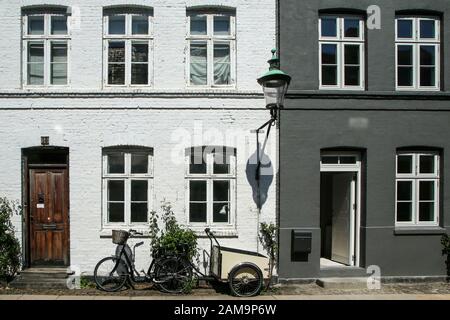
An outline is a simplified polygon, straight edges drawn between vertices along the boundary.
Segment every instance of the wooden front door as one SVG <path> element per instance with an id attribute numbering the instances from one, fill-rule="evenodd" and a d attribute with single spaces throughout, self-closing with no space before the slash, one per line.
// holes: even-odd
<path id="1" fill-rule="evenodd" d="M 69 263 L 69 225 L 68 174 L 67 169 L 49 169 L 30 169 L 29 174 L 29 181 L 30 185 L 29 192 L 30 233 L 31 265 L 62 265 L 67 266 Z"/>

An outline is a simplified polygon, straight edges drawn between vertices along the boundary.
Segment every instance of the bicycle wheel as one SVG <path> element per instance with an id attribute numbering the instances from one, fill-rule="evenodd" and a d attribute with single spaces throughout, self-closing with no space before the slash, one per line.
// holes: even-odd
<path id="1" fill-rule="evenodd" d="M 241 297 L 250 297 L 258 295 L 263 286 L 263 278 L 261 270 L 255 265 L 246 263 L 235 267 L 230 273 L 229 278 L 229 284 L 231 292 L 233 295 Z"/>
<path id="2" fill-rule="evenodd" d="M 188 262 L 183 259 L 172 257 L 163 260 L 157 263 L 155 267 L 155 279 L 158 286 L 160 290 L 167 293 L 178 294 L 188 292 L 191 288 L 193 280 L 192 266 Z"/>
<path id="3" fill-rule="evenodd" d="M 128 271 L 125 262 L 115 257 L 108 257 L 99 261 L 95 268 L 94 273 L 94 279 L 96 284 L 98 288 L 104 291 L 110 292 L 114 292 L 120 290 L 124 286 L 128 276 Z"/>

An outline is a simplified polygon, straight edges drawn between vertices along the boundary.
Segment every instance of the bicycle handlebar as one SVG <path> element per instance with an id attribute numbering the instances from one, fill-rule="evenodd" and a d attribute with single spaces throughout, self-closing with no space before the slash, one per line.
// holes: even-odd
<path id="1" fill-rule="evenodd" d="M 128 232 L 132 235 L 143 235 L 143 233 L 141 232 L 139 232 L 133 229 L 129 229 L 129 230 Z"/>

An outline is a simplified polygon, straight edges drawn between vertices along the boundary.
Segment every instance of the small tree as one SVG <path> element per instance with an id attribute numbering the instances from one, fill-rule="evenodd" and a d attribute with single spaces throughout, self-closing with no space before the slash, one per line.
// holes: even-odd
<path id="1" fill-rule="evenodd" d="M 20 267 L 21 259 L 21 252 L 19 240 L 15 236 L 15 232 L 14 227 L 11 221 L 11 217 L 15 214 L 20 214 L 21 208 L 17 202 L 12 202 L 4 198 L 0 198 L 0 279 L 7 282 L 11 281 Z"/>
<path id="2" fill-rule="evenodd" d="M 266 289 L 270 288 L 272 281 L 274 266 L 275 268 L 278 249 L 277 228 L 273 223 L 264 223 L 264 222 L 260 224 L 260 233 L 259 238 L 264 248 L 267 252 L 269 256 L 269 280 Z"/>
<path id="3" fill-rule="evenodd" d="M 447 280 L 450 280 L 450 236 L 447 234 L 446 234 L 442 236 L 441 241 L 442 246 L 443 244 L 442 255 L 446 256 L 446 262 L 447 276 Z"/>

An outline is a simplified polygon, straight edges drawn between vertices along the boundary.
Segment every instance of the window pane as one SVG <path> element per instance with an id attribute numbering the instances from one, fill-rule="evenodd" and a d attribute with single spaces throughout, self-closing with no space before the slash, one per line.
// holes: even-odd
<path id="1" fill-rule="evenodd" d="M 125 82 L 125 65 L 123 64 L 110 64 L 109 66 L 108 79 L 108 83 L 114 85 L 123 85 Z"/>
<path id="2" fill-rule="evenodd" d="M 321 18 L 321 33 L 322 37 L 336 37 L 337 33 L 337 31 L 336 18 Z"/>
<path id="3" fill-rule="evenodd" d="M 131 157 L 131 173 L 134 174 L 144 174 L 148 173 L 148 154 L 132 154 Z"/>
<path id="4" fill-rule="evenodd" d="M 28 16 L 28 34 L 31 35 L 43 35 L 44 33 L 44 16 Z"/>
<path id="5" fill-rule="evenodd" d="M 28 84 L 33 85 L 44 85 L 44 44 L 40 42 L 30 42 L 28 45 Z"/>
<path id="6" fill-rule="evenodd" d="M 419 204 L 419 221 L 434 221 L 435 211 L 435 207 L 434 202 L 422 202 L 420 203 Z"/>
<path id="7" fill-rule="evenodd" d="M 148 220 L 148 208 L 147 203 L 131 203 L 131 222 L 134 223 L 146 223 Z"/>
<path id="8" fill-rule="evenodd" d="M 229 201 L 230 186 L 230 182 L 228 181 L 213 181 L 213 201 L 225 201 L 225 202 Z"/>
<path id="9" fill-rule="evenodd" d="M 204 44 L 197 44 L 191 43 L 190 50 L 190 80 L 191 84 L 196 85 L 207 85 L 207 47 L 206 43 Z"/>
<path id="10" fill-rule="evenodd" d="M 108 203 L 108 222 L 124 222 L 124 203 Z"/>
<path id="11" fill-rule="evenodd" d="M 420 171 L 418 172 L 425 174 L 431 173 L 435 173 L 435 156 L 431 155 L 421 155 L 420 158 Z"/>
<path id="12" fill-rule="evenodd" d="M 413 82 L 413 68 L 411 67 L 399 67 L 398 70 L 398 86 L 412 86 Z"/>
<path id="13" fill-rule="evenodd" d="M 433 67 L 421 67 L 420 70 L 420 86 L 435 86 L 435 68 Z"/>
<path id="14" fill-rule="evenodd" d="M 412 20 L 402 20 L 398 19 L 397 22 L 397 37 L 400 38 L 412 38 L 413 32 L 412 30 L 413 26 Z"/>
<path id="15" fill-rule="evenodd" d="M 425 65 L 430 65 L 434 66 L 435 64 L 435 46 L 426 46 L 422 45 L 421 47 L 420 45 L 420 63 L 422 66 Z"/>
<path id="16" fill-rule="evenodd" d="M 405 174 L 412 173 L 412 156 L 410 155 L 398 155 L 397 158 L 397 173 L 401 174 Z"/>
<path id="17" fill-rule="evenodd" d="M 420 201 L 424 200 L 426 201 L 427 200 L 431 201 L 435 200 L 435 182 L 433 181 L 420 181 L 419 184 L 419 199 Z"/>
<path id="18" fill-rule="evenodd" d="M 37 63 L 43 63 L 44 61 L 44 44 L 42 43 L 38 43 L 32 42 L 34 43 L 29 43 L 28 50 L 28 62 Z"/>
<path id="19" fill-rule="evenodd" d="M 29 64 L 28 67 L 28 84 L 31 85 L 43 85 L 44 83 L 44 65 L 43 63 L 41 64 Z"/>
<path id="20" fill-rule="evenodd" d="M 397 200 L 402 201 L 407 201 L 412 200 L 412 181 L 398 181 L 397 184 Z"/>
<path id="21" fill-rule="evenodd" d="M 56 85 L 62 85 L 67 84 L 67 43 L 52 43 L 51 46 L 51 84 Z"/>
<path id="22" fill-rule="evenodd" d="M 189 210 L 189 218 L 190 222 L 202 222 L 206 223 L 207 219 L 206 220 L 207 214 L 207 207 L 206 203 L 190 203 Z"/>
<path id="23" fill-rule="evenodd" d="M 122 153 L 117 153 L 113 154 L 109 154 L 108 157 L 108 173 L 115 174 L 123 174 L 125 171 L 124 158 L 124 154 Z"/>
<path id="24" fill-rule="evenodd" d="M 215 84 L 230 84 L 230 44 L 214 44 L 214 80 Z"/>
<path id="25" fill-rule="evenodd" d="M 136 85 L 147 85 L 148 83 L 148 65 L 146 64 L 133 64 L 131 70 L 131 84 Z"/>
<path id="26" fill-rule="evenodd" d="M 149 16 L 136 15 L 132 17 L 132 34 L 135 35 L 147 35 L 149 32 Z"/>
<path id="27" fill-rule="evenodd" d="M 397 56 L 398 61 L 398 65 L 412 65 L 413 63 L 413 47 L 410 45 L 400 45 L 397 47 L 398 53 L 398 58 Z"/>
<path id="28" fill-rule="evenodd" d="M 108 201 L 124 201 L 124 181 L 122 180 L 108 180 Z"/>
<path id="29" fill-rule="evenodd" d="M 113 34 L 125 34 L 125 16 L 123 15 L 118 15 L 116 16 L 109 16 L 109 30 L 108 28 L 109 34 L 115 35 Z"/>
<path id="30" fill-rule="evenodd" d="M 356 157 L 352 156 L 340 156 L 340 163 L 343 164 L 355 164 L 356 162 Z"/>
<path id="31" fill-rule="evenodd" d="M 344 46 L 345 64 L 349 64 L 358 65 L 360 64 L 360 46 L 358 45 L 346 45 Z"/>
<path id="32" fill-rule="evenodd" d="M 67 16 L 52 16 L 51 19 L 51 34 L 58 35 L 66 35 L 67 33 Z"/>
<path id="33" fill-rule="evenodd" d="M 109 44 L 109 55 L 108 55 L 110 64 L 111 62 L 124 63 L 125 61 L 125 42 L 123 41 L 110 41 Z"/>
<path id="34" fill-rule="evenodd" d="M 217 35 L 229 35 L 230 33 L 230 17 L 228 16 L 215 16 L 214 19 L 214 34 Z"/>
<path id="35" fill-rule="evenodd" d="M 360 23 L 359 19 L 344 19 L 344 36 L 347 37 L 359 37 L 359 23 Z"/>
<path id="36" fill-rule="evenodd" d="M 420 38 L 435 38 L 435 21 L 433 20 L 420 20 Z"/>
<path id="37" fill-rule="evenodd" d="M 190 165 L 189 172 L 192 174 L 206 174 L 207 170 L 206 163 L 204 158 L 203 149 L 199 148 L 197 149 L 193 149 L 193 153 L 190 156 Z"/>
<path id="38" fill-rule="evenodd" d="M 322 85 L 336 85 L 337 83 L 337 67 L 335 66 L 322 66 Z"/>
<path id="39" fill-rule="evenodd" d="M 214 203 L 213 208 L 213 222 L 218 223 L 228 223 L 229 221 L 229 204 L 228 202 L 224 202 L 222 203 Z"/>
<path id="40" fill-rule="evenodd" d="M 339 157 L 337 156 L 322 156 L 321 158 L 321 162 L 324 164 L 338 164 L 339 160 Z"/>
<path id="41" fill-rule="evenodd" d="M 357 66 L 346 66 L 345 69 L 345 85 L 354 86 L 359 86 L 360 84 L 360 68 Z"/>
<path id="42" fill-rule="evenodd" d="M 205 201 L 207 200 L 206 191 L 206 181 L 190 181 L 190 201 Z"/>
<path id="43" fill-rule="evenodd" d="M 148 56 L 149 48 L 148 43 L 133 43 L 132 46 L 132 62 L 148 62 Z"/>
<path id="44" fill-rule="evenodd" d="M 207 33 L 207 20 L 206 16 L 191 16 L 190 19 L 190 31 L 191 35 L 206 35 Z"/>
<path id="45" fill-rule="evenodd" d="M 146 180 L 132 180 L 131 183 L 131 201 L 147 201 L 148 199 L 148 181 Z"/>
<path id="46" fill-rule="evenodd" d="M 323 44 L 321 45 L 322 51 L 322 64 L 336 64 L 337 62 L 337 45 L 333 44 Z"/>
<path id="47" fill-rule="evenodd" d="M 226 174 L 230 173 L 230 171 L 231 155 L 226 153 L 227 152 L 218 152 L 214 153 L 214 158 L 213 173 L 216 174 Z"/>
<path id="48" fill-rule="evenodd" d="M 397 221 L 400 222 L 408 222 L 412 221 L 412 203 L 410 202 L 398 202 L 397 205 Z"/>

